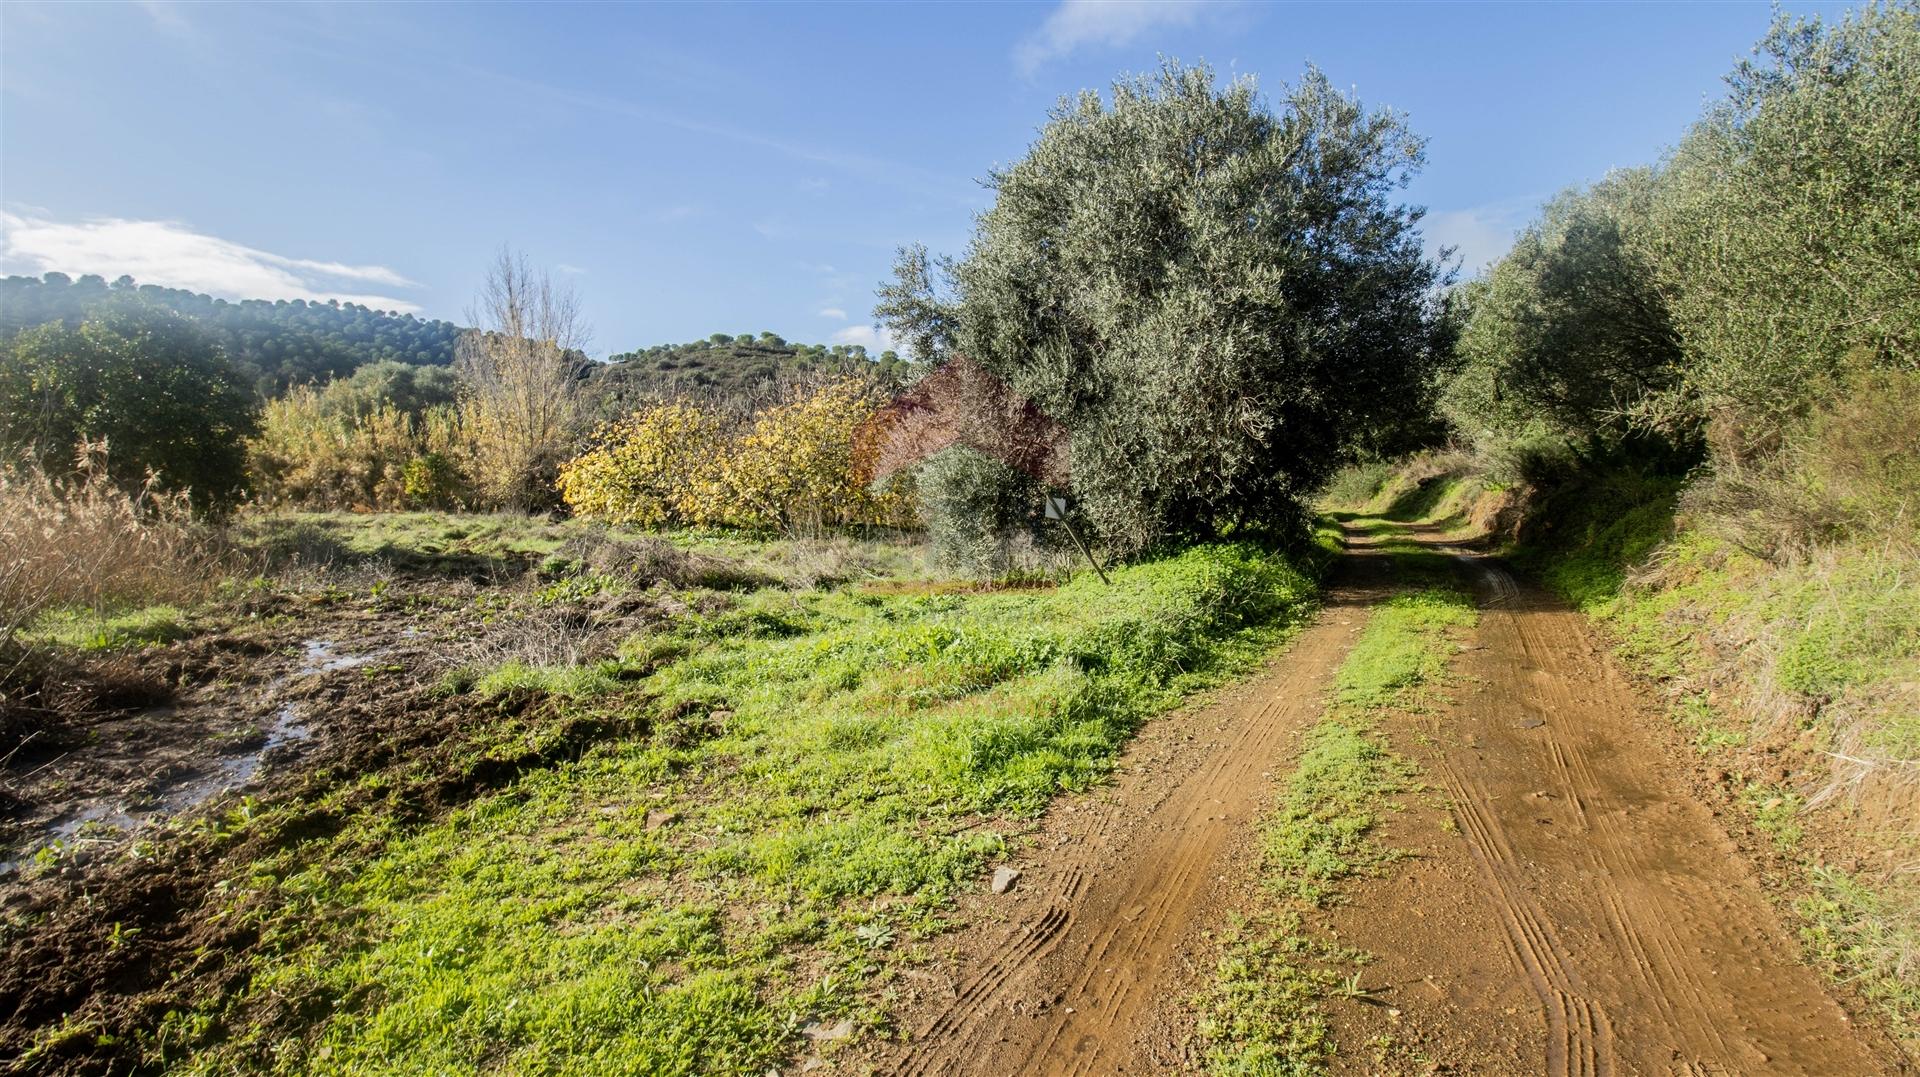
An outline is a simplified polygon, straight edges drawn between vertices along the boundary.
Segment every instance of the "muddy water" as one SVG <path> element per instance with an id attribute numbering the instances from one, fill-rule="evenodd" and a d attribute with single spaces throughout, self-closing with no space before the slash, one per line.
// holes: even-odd
<path id="1" fill-rule="evenodd" d="M 260 742 L 244 750 L 220 753 L 205 765 L 161 780 L 130 799 L 106 798 L 84 802 L 75 809 L 49 822 L 23 852 L 53 844 L 83 841 L 104 828 L 131 831 L 193 809 L 221 793 L 244 788 L 268 765 L 269 755 L 298 747 L 314 735 L 299 702 L 281 702 L 265 726 Z M 334 640 L 316 638 L 302 641 L 302 662 L 295 670 L 266 684 L 263 695 L 270 700 L 303 679 L 366 665 L 384 652 L 345 653 Z M 177 708 L 162 706 L 139 716 L 144 721 L 165 722 L 178 712 Z M 28 859 L 0 859 L 0 878 L 15 873 Z"/>

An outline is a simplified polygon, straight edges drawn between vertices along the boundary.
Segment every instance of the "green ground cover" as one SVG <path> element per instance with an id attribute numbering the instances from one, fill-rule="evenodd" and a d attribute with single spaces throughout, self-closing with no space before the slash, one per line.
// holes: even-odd
<path id="1" fill-rule="evenodd" d="M 1138 723 L 1259 660 L 1313 604 L 1314 582 L 1285 558 L 1247 545 L 1214 545 L 1114 571 L 1111 587 L 1085 575 L 1057 588 L 970 594 L 866 594 L 855 588 L 764 591 L 690 605 L 703 610 L 628 643 L 592 690 L 549 696 L 563 670 L 486 671 L 464 687 L 478 723 L 527 701 L 603 717 L 617 734 L 420 825 L 385 811 L 362 811 L 339 835 L 256 861 L 230 883 L 233 914 L 259 917 L 262 937 L 237 991 L 168 1013 L 146 1046 L 149 1060 L 188 1073 L 270 1068 L 282 1072 L 765 1073 L 846 1020 L 858 1034 L 886 1034 L 888 986 L 903 967 L 932 958 L 955 892 L 973 885 L 1051 797 L 1098 783 Z"/>

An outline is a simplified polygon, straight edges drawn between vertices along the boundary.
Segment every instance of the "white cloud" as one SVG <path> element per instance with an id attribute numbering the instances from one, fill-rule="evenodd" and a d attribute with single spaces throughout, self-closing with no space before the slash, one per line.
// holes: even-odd
<path id="1" fill-rule="evenodd" d="M 1515 200 L 1458 210 L 1428 213 L 1421 223 L 1430 255 L 1437 255 L 1442 247 L 1454 247 L 1465 277 L 1475 276 L 1510 250 L 1516 236 L 1532 217 L 1537 204 L 1534 199 Z"/>
<path id="2" fill-rule="evenodd" d="M 588 273 L 588 269 L 568 263 L 561 262 L 555 264 L 554 268 L 558 272 L 569 275 L 584 275 Z"/>
<path id="3" fill-rule="evenodd" d="M 98 217 L 75 223 L 0 211 L 0 270 L 36 275 L 55 270 L 73 275 L 98 274 L 109 279 L 128 274 L 140 283 L 182 288 L 226 298 L 337 300 L 402 312 L 417 312 L 420 306 L 402 299 L 357 290 L 357 286 L 418 287 L 416 283 L 384 265 L 356 265 L 283 256 L 194 231 L 182 223 Z"/>
<path id="4" fill-rule="evenodd" d="M 1064 0 L 1040 27 L 1014 49 L 1014 63 L 1023 74 L 1030 76 L 1046 61 L 1066 56 L 1086 45 L 1124 46 L 1153 28 L 1192 25 L 1210 6 L 1190 0 Z"/>
<path id="5" fill-rule="evenodd" d="M 176 36 L 190 36 L 193 31 L 191 23 L 187 20 L 179 5 L 165 0 L 137 0 L 137 6 L 143 10 L 157 29 Z"/>
<path id="6" fill-rule="evenodd" d="M 844 321 L 848 316 L 846 311 L 840 308 L 832 307 L 826 307 L 817 313 L 821 317 Z"/>
<path id="7" fill-rule="evenodd" d="M 897 350 L 895 342 L 884 328 L 867 325 L 858 325 L 844 328 L 833 333 L 830 339 L 833 344 L 864 345 L 868 351 L 876 355 L 887 350 Z"/>

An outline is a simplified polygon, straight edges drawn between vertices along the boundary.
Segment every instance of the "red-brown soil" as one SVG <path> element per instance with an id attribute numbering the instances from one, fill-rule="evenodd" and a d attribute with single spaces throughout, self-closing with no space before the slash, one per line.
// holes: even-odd
<path id="1" fill-rule="evenodd" d="M 1452 701 L 1415 713 L 1378 714 L 1379 727 L 1433 787 L 1403 799 L 1381 836 L 1408 856 L 1350 890 L 1349 900 L 1309 919 L 1308 929 L 1372 954 L 1360 998 L 1326 1000 L 1340 1047 L 1336 1071 L 1500 1074 L 1866 1074 L 1911 1072 L 1896 1046 L 1870 1023 L 1858 1024 L 1801 953 L 1712 810 L 1694 796 L 1661 714 L 1618 668 L 1584 619 L 1487 557 L 1460 555 L 1483 611 L 1479 627 L 1453 664 Z M 877 1071 L 922 1074 L 1160 1073 L 1195 1068 L 1193 997 L 1211 976 L 1211 936 L 1236 912 L 1270 900 L 1252 881 L 1258 859 L 1253 826 L 1293 759 L 1293 735 L 1319 716 L 1323 691 L 1384 585 L 1368 554 L 1353 554 L 1335 580 L 1328 609 L 1263 674 L 1215 703 L 1152 724 L 1129 750 L 1113 786 L 1050 811 L 1014 864 L 1024 873 L 1012 892 L 974 896 L 946 967 L 924 974 L 909 998 L 902 1039 L 867 1058 Z"/>

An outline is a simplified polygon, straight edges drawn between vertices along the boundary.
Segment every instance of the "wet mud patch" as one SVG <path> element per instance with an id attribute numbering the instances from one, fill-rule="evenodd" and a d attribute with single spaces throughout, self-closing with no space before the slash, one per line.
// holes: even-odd
<path id="1" fill-rule="evenodd" d="M 256 728 L 248 748 L 200 768 L 176 788 L 178 797 L 216 787 L 199 807 L 145 819 L 129 831 L 112 830 L 106 818 L 0 885 L 0 1058 L 19 1058 L 32 1051 L 34 1072 L 121 1073 L 156 1068 L 154 1032 L 172 1011 L 186 1012 L 207 998 L 238 997 L 262 948 L 282 946 L 306 927 L 297 912 L 253 895 L 248 879 L 317 862 L 346 868 L 378 850 L 366 843 L 435 818 L 533 770 L 575 757 L 607 738 L 638 734 L 644 727 L 621 709 L 590 713 L 532 696 L 481 703 L 422 683 L 360 673 L 406 656 L 392 653 L 300 679 L 297 672 L 284 691 L 309 722 L 307 739 L 273 744 L 274 728 Z M 281 1012 L 247 1014 L 247 1026 L 302 1031 L 338 999 L 274 999 Z M 348 827 L 371 814 L 388 818 L 394 827 Z M 248 760 L 262 761 L 258 771 L 243 775 L 233 769 Z"/>

